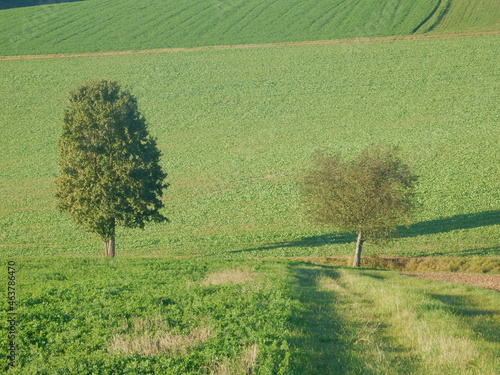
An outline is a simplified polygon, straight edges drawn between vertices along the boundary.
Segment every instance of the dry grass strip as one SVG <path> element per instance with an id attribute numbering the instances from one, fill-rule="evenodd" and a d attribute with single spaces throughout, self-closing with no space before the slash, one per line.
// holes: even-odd
<path id="1" fill-rule="evenodd" d="M 145 356 L 152 356 L 168 354 L 174 356 L 186 354 L 189 349 L 208 340 L 210 336 L 210 328 L 203 326 L 193 329 L 189 334 L 185 335 L 172 333 L 163 321 L 158 317 L 154 319 L 137 318 L 132 318 L 132 328 L 126 320 L 121 328 L 131 333 L 117 334 L 112 338 L 110 346 L 110 352 L 114 353 L 137 354 Z"/>
<path id="2" fill-rule="evenodd" d="M 418 34 L 398 36 L 376 37 L 365 37 L 345 39 L 336 39 L 312 41 L 292 42 L 284 42 L 261 44 L 223 45 L 195 47 L 175 48 L 167 48 L 139 50 L 79 53 L 57 54 L 23 55 L 4 56 L 0 56 L 0 61 L 28 60 L 49 59 L 72 58 L 102 57 L 165 53 L 191 52 L 221 50 L 259 48 L 282 47 L 305 46 L 360 43 L 383 42 L 391 41 L 408 40 L 434 39 L 479 36 L 500 35 L 500 31 L 473 31 L 425 34 Z"/>
<path id="3" fill-rule="evenodd" d="M 223 360 L 218 362 L 214 362 L 214 365 L 210 372 L 210 375 L 244 375 L 253 374 L 252 370 L 255 366 L 257 362 L 258 350 L 257 344 L 250 344 L 244 348 L 239 355 L 231 358 L 226 358 Z"/>
<path id="4" fill-rule="evenodd" d="M 235 269 L 229 269 L 216 272 L 209 274 L 208 276 L 201 280 L 201 284 L 205 286 L 215 285 L 238 284 L 244 284 L 250 282 L 255 281 L 257 277 L 256 273 L 246 268 L 239 268 Z"/>
<path id="5" fill-rule="evenodd" d="M 424 278 L 436 281 L 458 283 L 470 285 L 483 288 L 492 289 L 500 292 L 500 274 L 475 274 L 453 273 L 405 273 L 404 275 L 408 276 Z"/>

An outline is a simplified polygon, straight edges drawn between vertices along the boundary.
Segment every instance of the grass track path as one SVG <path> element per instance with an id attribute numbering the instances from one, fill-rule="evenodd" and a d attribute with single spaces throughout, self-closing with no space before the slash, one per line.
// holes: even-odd
<path id="1" fill-rule="evenodd" d="M 490 322 L 489 330 L 496 332 L 499 316 L 494 307 L 497 296 L 491 291 L 482 291 L 462 286 L 446 285 L 430 281 L 405 278 L 390 271 L 355 270 L 300 264 L 294 267 L 297 288 L 296 292 L 303 310 L 296 313 L 295 325 L 303 328 L 291 344 L 298 351 L 292 362 L 294 373 L 321 374 L 327 373 L 338 374 L 432 374 L 453 373 L 470 374 L 489 373 L 496 365 L 495 355 L 500 348 L 485 331 L 486 321 Z M 478 307 L 476 303 L 477 293 L 484 296 L 484 306 Z"/>

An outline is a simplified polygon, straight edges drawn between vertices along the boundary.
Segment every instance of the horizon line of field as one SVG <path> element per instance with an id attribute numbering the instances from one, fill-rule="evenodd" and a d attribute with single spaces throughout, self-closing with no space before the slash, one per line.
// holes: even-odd
<path id="1" fill-rule="evenodd" d="M 433 39 L 438 39 L 487 36 L 500 35 L 500 29 L 493 31 L 475 31 L 449 32 L 426 34 L 399 35 L 379 37 L 366 37 L 335 39 L 303 41 L 277 42 L 273 43 L 249 44 L 223 45 L 204 46 L 194 47 L 178 47 L 138 50 L 109 51 L 72 53 L 21 55 L 0 56 L 0 62 L 5 61 L 33 60 L 48 59 L 75 58 L 121 56 L 167 53 L 192 52 L 258 48 L 285 47 L 297 47 L 304 46 L 325 45 L 384 42 L 399 41 L 407 41 Z"/>

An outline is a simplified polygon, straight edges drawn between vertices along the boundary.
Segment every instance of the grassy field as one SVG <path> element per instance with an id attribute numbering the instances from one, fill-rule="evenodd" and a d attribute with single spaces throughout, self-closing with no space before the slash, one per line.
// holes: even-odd
<path id="1" fill-rule="evenodd" d="M 53 177 L 57 172 L 57 140 L 60 130 L 60 122 L 68 91 L 88 79 L 102 77 L 121 80 L 135 94 L 164 155 L 162 162 L 171 185 L 165 196 L 170 224 L 149 226 L 145 231 L 118 231 L 118 255 L 217 254 L 224 256 L 318 256 L 351 254 L 354 237 L 311 226 L 302 215 L 296 181 L 302 170 L 310 165 L 314 149 L 324 148 L 352 155 L 369 143 L 381 141 L 400 146 L 420 177 L 419 194 L 422 207 L 412 227 L 400 229 L 400 238 L 382 246 L 367 244 L 366 252 L 393 255 L 498 255 L 499 202 L 498 95 L 495 60 L 498 53 L 498 36 L 290 47 L 278 47 L 138 55 L 14 61 L 0 61 L 1 133 L 0 208 L 0 255 L 100 255 L 101 246 L 94 237 L 75 228 L 70 218 L 55 211 Z"/>
<path id="2" fill-rule="evenodd" d="M 399 275 L 391 271 L 353 270 L 293 262 L 253 260 L 223 261 L 217 258 L 189 259 L 118 259 L 22 258 L 16 264 L 18 367 L 7 373 L 36 375 L 49 374 L 158 374 L 393 374 L 495 374 L 499 368 L 500 348 L 498 344 L 500 337 L 499 293 L 455 284 L 446 285 Z M 0 332 L 0 347 L 8 347 L 6 326 L 2 325 Z M 3 297 L 0 301 L 1 320 L 6 321 L 7 301 Z"/>
<path id="3" fill-rule="evenodd" d="M 495 0 L 477 0 L 473 1 L 467 0 L 442 0 L 436 10 L 419 31 L 430 31 L 441 32 L 446 31 L 446 32 L 482 30 L 499 30 L 500 24 L 500 8 Z"/>
<path id="4" fill-rule="evenodd" d="M 216 0 L 154 1 L 140 2 L 133 0 L 119 1 L 106 0 L 64 1 L 55 5 L 49 0 L 38 2 L 30 1 L 18 2 L 22 4 L 48 4 L 31 7 L 22 7 L 0 10 L 0 55 L 38 54 L 148 49 L 157 48 L 279 42 L 394 35 L 405 35 L 431 28 L 442 31 L 453 30 L 498 30 L 498 8 L 493 0 L 454 1 L 448 13 L 448 0 L 406 0 L 368 1 L 318 0 L 314 1 L 292 0 L 273 1 L 263 0 Z M 7 8 L 11 2 L 3 5 Z"/>
<path id="5" fill-rule="evenodd" d="M 57 58 L 0 59 L 0 258 L 4 260 L 5 291 L 9 280 L 16 292 L 0 298 L 0 347 L 9 350 L 10 308 L 15 305 L 16 368 L 0 362 L 0 372 L 23 375 L 192 374 L 230 375 L 249 374 L 395 374 L 498 374 L 500 370 L 500 293 L 492 290 L 407 277 L 395 271 L 370 268 L 352 269 L 340 266 L 353 251 L 355 236 L 312 225 L 304 217 L 296 182 L 318 148 L 354 155 L 370 143 L 383 142 L 399 146 L 419 176 L 418 197 L 421 206 L 411 227 L 398 229 L 398 238 L 383 244 L 365 244 L 366 266 L 392 268 L 402 263 L 407 269 L 499 273 L 500 185 L 498 35 L 464 36 L 468 33 L 498 30 L 499 11 L 494 0 L 286 1 L 247 0 L 125 1 L 98 0 L 41 2 L 25 0 L 0 3 L 0 56 L 317 40 L 336 38 L 434 33 L 437 38 L 355 40 L 326 44 L 275 45 L 156 53 L 150 52 Z M 116 259 L 104 259 L 100 242 L 55 209 L 53 178 L 57 172 L 57 143 L 68 92 L 90 78 L 119 79 L 136 97 L 163 154 L 162 163 L 171 185 L 165 195 L 169 224 L 148 226 L 144 231 L 118 229 Z M 457 30 L 463 37 L 445 37 Z"/>

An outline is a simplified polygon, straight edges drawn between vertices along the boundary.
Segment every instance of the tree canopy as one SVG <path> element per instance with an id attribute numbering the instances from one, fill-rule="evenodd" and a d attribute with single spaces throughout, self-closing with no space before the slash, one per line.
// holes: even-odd
<path id="1" fill-rule="evenodd" d="M 159 211 L 165 206 L 160 198 L 168 185 L 164 181 L 166 176 L 159 163 L 161 155 L 154 138 L 149 135 L 145 118 L 138 110 L 137 100 L 127 90 L 123 90 L 118 82 L 106 80 L 88 81 L 70 93 L 68 107 L 64 112 L 62 131 L 58 144 L 60 156 L 59 162 L 60 172 L 55 182 L 57 189 L 56 195 L 59 210 L 69 213 L 77 223 L 85 229 L 98 235 L 105 243 L 105 251 L 107 256 L 114 256 L 114 238 L 116 225 L 132 228 L 143 228 L 147 221 L 161 222 L 169 220 Z"/>
<path id="2" fill-rule="evenodd" d="M 402 160 L 397 148 L 383 145 L 373 145 L 368 147 L 358 156 L 351 160 L 345 160 L 339 153 L 330 155 L 319 150 L 314 157 L 314 167 L 305 174 L 302 183 L 302 189 L 309 216 L 316 222 L 329 224 L 333 229 L 357 234 L 358 238 L 357 242 L 354 265 L 359 266 L 363 242 L 367 240 L 385 238 L 391 235 L 398 224 L 408 222 L 411 213 L 415 207 L 415 186 L 417 178 L 410 169 L 409 165 Z"/>

